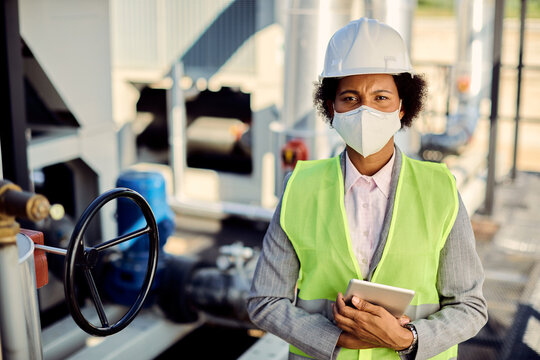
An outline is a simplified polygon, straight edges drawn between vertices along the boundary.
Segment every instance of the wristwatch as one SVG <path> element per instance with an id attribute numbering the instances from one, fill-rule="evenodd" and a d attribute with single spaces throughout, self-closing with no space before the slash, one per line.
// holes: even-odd
<path id="1" fill-rule="evenodd" d="M 406 349 L 399 351 L 397 351 L 398 355 L 407 355 L 412 353 L 416 350 L 418 339 L 418 337 L 416 329 L 414 325 L 409 323 L 403 326 L 407 328 L 412 332 L 413 336 L 413 341 L 411 345 Z"/>

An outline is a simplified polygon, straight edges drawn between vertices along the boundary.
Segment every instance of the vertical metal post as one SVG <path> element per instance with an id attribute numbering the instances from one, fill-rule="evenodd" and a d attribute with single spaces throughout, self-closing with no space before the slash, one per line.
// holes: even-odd
<path id="1" fill-rule="evenodd" d="M 491 102 L 490 127 L 488 162 L 488 171 L 486 187 L 486 194 L 483 212 L 487 215 L 491 215 L 493 211 L 495 179 L 497 130 L 498 116 L 500 74 L 502 35 L 503 29 L 504 7 L 505 0 L 496 0 L 494 20 L 492 71 Z"/>
<path id="2" fill-rule="evenodd" d="M 179 200 L 185 200 L 184 179 L 184 174 L 187 163 L 187 140 L 186 136 L 187 122 L 184 93 L 181 87 L 181 79 L 184 74 L 184 67 L 182 62 L 177 62 L 173 64 L 171 71 L 172 84 L 171 89 L 167 91 L 167 103 L 169 135 L 169 142 L 171 163 L 173 172 L 174 186 L 174 196 Z"/>
<path id="3" fill-rule="evenodd" d="M 526 17 L 526 10 L 527 0 L 521 0 L 520 30 L 519 51 L 517 81 L 516 106 L 515 117 L 514 143 L 513 160 L 511 174 L 511 179 L 515 181 L 517 169 L 518 136 L 519 136 L 520 107 L 521 103 L 521 83 L 522 79 L 523 59 L 524 37 Z"/>
<path id="4" fill-rule="evenodd" d="M 19 30 L 18 0 L 4 0 L 0 6 L 0 87 L 1 93 L 8 95 L 0 97 L 0 141 L 2 157 L 3 176 L 17 184 L 24 190 L 29 190 L 30 185 L 27 156 L 27 147 L 25 135 L 26 127 L 26 118 L 24 97 L 21 40 Z"/>

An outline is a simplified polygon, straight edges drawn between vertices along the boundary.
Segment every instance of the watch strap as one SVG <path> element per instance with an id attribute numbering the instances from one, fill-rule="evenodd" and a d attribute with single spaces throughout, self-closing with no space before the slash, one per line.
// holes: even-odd
<path id="1" fill-rule="evenodd" d="M 413 341 L 411 345 L 406 349 L 397 352 L 399 356 L 400 355 L 407 355 L 412 353 L 416 350 L 418 339 L 418 335 L 415 326 L 409 323 L 403 326 L 407 328 L 411 331 L 413 335 Z"/>

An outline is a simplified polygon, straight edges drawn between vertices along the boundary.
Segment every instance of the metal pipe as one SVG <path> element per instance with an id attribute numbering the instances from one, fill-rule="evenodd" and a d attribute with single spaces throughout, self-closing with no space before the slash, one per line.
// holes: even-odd
<path id="1" fill-rule="evenodd" d="M 491 95 L 490 133 L 489 141 L 488 164 L 488 172 L 486 184 L 486 194 L 484 204 L 483 213 L 487 215 L 491 215 L 493 211 L 495 179 L 496 151 L 497 134 L 498 112 L 500 77 L 501 51 L 503 26 L 504 6 L 504 0 L 496 0 L 494 21 L 493 44 L 492 78 Z"/>
<path id="2" fill-rule="evenodd" d="M 169 145 L 171 150 L 170 155 L 174 178 L 174 193 L 176 198 L 180 199 L 184 199 L 184 170 L 187 164 L 186 150 L 187 146 L 186 132 L 187 126 L 187 115 L 185 105 L 184 91 L 181 87 L 181 79 L 184 74 L 183 63 L 177 62 L 173 64 L 170 75 L 172 79 L 172 84 L 171 89 L 167 91 L 167 106 L 169 125 Z"/>
<path id="3" fill-rule="evenodd" d="M 30 317 L 37 317 L 37 311 L 31 309 L 37 309 L 37 296 L 31 296 L 24 292 L 27 286 L 34 286 L 35 280 L 30 284 L 23 284 L 18 265 L 19 256 L 16 237 L 20 230 L 20 226 L 15 220 L 15 216 L 21 217 L 35 221 L 42 220 L 47 216 L 49 208 L 48 200 L 42 196 L 21 191 L 20 187 L 7 181 L 0 179 L 0 333 L 2 337 L 2 359 L 8 360 L 41 359 L 41 345 L 39 337 L 39 331 L 34 330 L 40 321 Z M 36 302 L 36 304 L 25 305 L 29 302 Z M 33 255 L 33 246 L 29 253 Z M 29 312 L 27 318 L 25 306 Z"/>
<path id="4" fill-rule="evenodd" d="M 2 338 L 2 358 L 6 360 L 24 360 L 29 359 L 29 347 L 25 321 L 24 302 L 21 291 L 21 284 L 19 283 L 18 266 L 18 253 L 15 241 L 13 243 L 0 245 L 0 287 L 2 291 L 0 294 L 0 331 Z"/>
<path id="5" fill-rule="evenodd" d="M 31 238 L 23 234 L 19 233 L 17 236 L 18 260 L 19 283 L 21 288 L 21 292 L 24 303 L 25 322 L 29 355 L 31 360 L 38 360 L 42 359 L 41 326 L 37 294 L 36 289 L 36 272 L 34 262 L 34 243 Z"/>
<path id="6" fill-rule="evenodd" d="M 524 37 L 526 14 L 527 0 L 521 0 L 520 28 L 519 51 L 518 66 L 517 83 L 516 102 L 515 123 L 514 136 L 514 140 L 513 163 L 511 171 L 511 179 L 515 181 L 517 169 L 518 135 L 519 137 L 520 108 L 521 102 L 521 83 L 522 79 L 523 59 Z"/>
<path id="7" fill-rule="evenodd" d="M 43 250 L 47 252 L 59 255 L 63 255 L 65 256 L 67 254 L 67 250 L 65 249 L 57 248 L 49 246 L 37 244 L 34 244 L 35 249 Z"/>
<path id="8" fill-rule="evenodd" d="M 288 0 L 286 8 L 285 41 L 285 56 L 283 90 L 283 104 L 280 121 L 285 129 L 284 133 L 276 133 L 275 159 L 281 159 L 281 148 L 289 141 L 295 139 L 288 131 L 302 130 L 312 132 L 313 136 L 300 138 L 307 146 L 310 159 L 319 159 L 331 156 L 337 134 L 329 129 L 328 125 L 319 119 L 314 109 L 312 95 L 314 89 L 313 85 L 317 80 L 323 65 L 326 46 L 332 34 L 337 30 L 348 23 L 356 15 L 353 10 L 354 0 Z M 276 163 L 276 196 L 282 192 L 283 179 L 286 171 L 279 160 Z M 322 132 L 322 136 L 314 135 Z"/>
<path id="9" fill-rule="evenodd" d="M 28 359 L 29 357 L 24 308 L 24 301 L 18 271 L 18 253 L 16 241 L 16 236 L 20 230 L 20 226 L 15 220 L 15 216 L 5 211 L 5 205 L 3 200 L 8 193 L 21 190 L 18 186 L 6 181 L 0 180 L 0 334 L 2 337 L 2 358 L 7 360 L 18 359 Z"/>

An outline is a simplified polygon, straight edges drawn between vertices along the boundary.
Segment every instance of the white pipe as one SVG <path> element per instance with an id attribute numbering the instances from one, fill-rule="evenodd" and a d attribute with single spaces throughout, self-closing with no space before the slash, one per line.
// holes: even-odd
<path id="1" fill-rule="evenodd" d="M 206 217 L 222 218 L 228 215 L 233 215 L 257 221 L 270 221 L 273 215 L 273 209 L 268 209 L 258 206 L 229 202 L 219 201 L 221 202 L 209 202 L 197 200 L 197 201 L 175 196 L 169 199 L 169 204 L 173 210 Z"/>
<path id="2" fill-rule="evenodd" d="M 18 250 L 15 242 L 11 244 L 0 245 L 0 333 L 2 337 L 2 359 L 7 360 L 26 360 L 30 359 L 28 339 L 26 331 L 26 325 L 24 307 L 24 303 L 18 270 Z"/>

